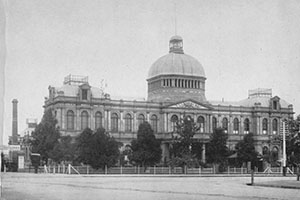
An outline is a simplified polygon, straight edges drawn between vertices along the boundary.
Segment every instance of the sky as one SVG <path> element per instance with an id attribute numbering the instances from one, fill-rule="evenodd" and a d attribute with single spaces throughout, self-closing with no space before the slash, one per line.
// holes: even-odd
<path id="1" fill-rule="evenodd" d="M 48 96 L 48 86 L 62 86 L 64 77 L 70 74 L 88 76 L 90 85 L 100 88 L 102 80 L 106 83 L 105 92 L 110 93 L 112 97 L 121 97 L 147 98 L 147 76 L 149 68 L 160 57 L 167 54 L 169 39 L 176 34 L 183 37 L 184 52 L 194 57 L 203 65 L 206 76 L 206 99 L 213 100 L 237 101 L 247 98 L 249 89 L 262 88 L 272 88 L 273 94 L 293 104 L 295 113 L 300 115 L 300 84 L 299 80 L 300 68 L 300 1 L 294 0 L 153 0 L 84 0 L 28 0 L 24 1 L 12 0 L 3 0 L 6 19 L 5 31 L 6 57 L 5 61 L 4 120 L 4 143 L 12 132 L 12 99 L 18 99 L 19 134 L 26 128 L 26 118 L 37 118 L 39 122 L 43 114 L 44 98 Z"/>

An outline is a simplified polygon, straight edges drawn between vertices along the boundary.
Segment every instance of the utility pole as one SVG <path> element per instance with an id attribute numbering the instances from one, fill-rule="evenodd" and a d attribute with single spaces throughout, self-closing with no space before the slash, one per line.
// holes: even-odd
<path id="1" fill-rule="evenodd" d="M 283 158 L 282 162 L 283 172 L 283 176 L 286 176 L 286 125 L 285 123 L 287 122 L 283 121 L 282 123 L 284 124 L 282 124 L 283 128 Z"/>

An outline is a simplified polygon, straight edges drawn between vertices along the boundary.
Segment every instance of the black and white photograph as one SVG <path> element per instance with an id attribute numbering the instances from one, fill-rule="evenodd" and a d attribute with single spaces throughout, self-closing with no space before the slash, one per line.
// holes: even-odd
<path id="1" fill-rule="evenodd" d="M 83 0 L 0 0 L 0 200 L 77 200 L 94 199 L 167 200 L 262 199 L 300 199 L 300 0 L 292 0 Z"/>

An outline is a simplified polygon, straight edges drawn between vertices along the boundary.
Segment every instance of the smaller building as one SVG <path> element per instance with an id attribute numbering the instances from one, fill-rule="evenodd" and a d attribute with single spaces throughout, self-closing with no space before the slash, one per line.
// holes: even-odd
<path id="1" fill-rule="evenodd" d="M 20 143 L 21 151 L 24 152 L 24 158 L 25 164 L 30 163 L 30 158 L 31 150 L 29 142 L 32 136 L 32 134 L 35 129 L 37 125 L 37 119 L 26 119 L 27 127 L 22 133 L 22 137 L 20 139 Z"/>

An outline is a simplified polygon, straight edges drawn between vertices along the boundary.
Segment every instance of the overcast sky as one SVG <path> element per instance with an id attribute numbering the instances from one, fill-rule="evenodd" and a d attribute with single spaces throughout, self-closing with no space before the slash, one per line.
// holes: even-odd
<path id="1" fill-rule="evenodd" d="M 90 85 L 99 87 L 103 78 L 107 84 L 106 91 L 113 96 L 126 97 L 138 97 L 147 98 L 147 74 L 150 67 L 158 58 L 168 53 L 168 44 L 170 37 L 175 34 L 175 11 L 174 0 L 102 0 L 28 0 L 24 1 L 12 0 L 4 0 L 6 16 L 6 35 L 5 100 L 4 128 L 7 141 L 7 135 L 11 135 L 12 113 L 12 99 L 18 99 L 19 117 L 19 133 L 26 128 L 26 118 L 36 118 L 40 120 L 42 116 L 44 99 L 48 94 L 48 86 L 62 86 L 64 77 L 69 74 L 89 76 Z M 197 58 L 203 66 L 206 74 L 206 96 L 208 100 L 220 100 L 237 101 L 247 98 L 249 89 L 260 88 L 273 88 L 273 96 L 277 95 L 281 98 L 294 105 L 294 111 L 300 115 L 300 80 L 300 1 L 278 0 L 176 0 L 177 34 L 183 37 L 185 53 Z"/>

